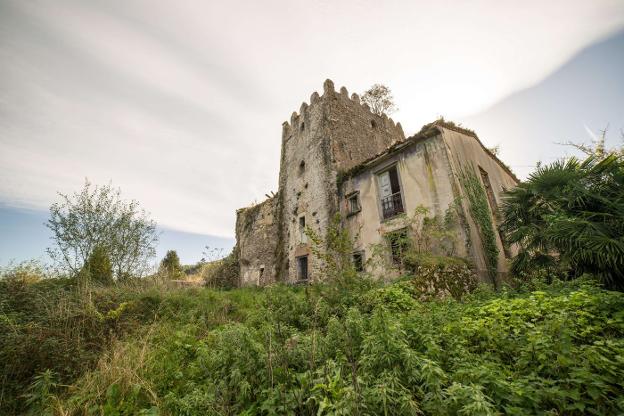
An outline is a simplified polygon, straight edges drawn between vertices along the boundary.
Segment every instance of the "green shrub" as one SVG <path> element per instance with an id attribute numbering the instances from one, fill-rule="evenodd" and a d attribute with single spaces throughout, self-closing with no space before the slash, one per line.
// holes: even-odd
<path id="1" fill-rule="evenodd" d="M 85 277 L 90 280 L 101 284 L 108 285 L 113 283 L 113 275 L 112 266 L 109 255 L 104 247 L 98 245 L 93 250 L 83 268 L 83 273 L 85 273 Z"/>
<path id="2" fill-rule="evenodd" d="M 509 242 L 518 245 L 519 252 L 512 262 L 512 271 L 521 276 L 532 275 L 535 270 L 544 269 L 548 275 L 563 272 L 571 279 L 589 273 L 599 277 L 605 286 L 613 289 L 624 290 L 624 160 L 621 155 L 611 154 L 603 158 L 591 156 L 582 161 L 573 158 L 539 167 L 527 180 L 508 192 L 502 210 L 504 220 L 501 227 L 505 233 Z"/>
<path id="3" fill-rule="evenodd" d="M 476 288 L 478 280 L 470 263 L 466 260 L 462 258 L 412 253 L 406 255 L 404 261 L 405 266 L 408 272 L 413 276 L 411 280 L 413 287 L 412 293 L 419 299 L 424 300 L 434 298 L 452 297 L 458 299 Z"/>
<path id="4" fill-rule="evenodd" d="M 235 249 L 227 256 L 222 259 L 216 260 L 205 264 L 202 268 L 201 273 L 206 286 L 213 288 L 233 288 L 239 286 L 239 267 L 237 250 Z"/>
<path id="5" fill-rule="evenodd" d="M 332 306 L 323 296 L 323 285 L 292 288 L 287 286 L 219 291 L 208 289 L 173 289 L 153 283 L 142 286 L 120 285 L 96 288 L 89 303 L 79 299 L 72 281 L 46 281 L 18 286 L 2 281 L 0 289 L 0 376 L 4 381 L 1 414 L 32 413 L 138 415 L 142 414 L 211 415 L 425 414 L 440 415 L 465 414 L 567 414 L 621 414 L 624 410 L 624 383 L 620 380 L 624 370 L 624 294 L 602 290 L 587 280 L 535 285 L 495 292 L 483 286 L 457 300 L 450 296 L 424 301 L 409 278 L 387 286 L 375 286 Z M 428 258 L 419 265 L 459 265 L 454 261 Z M 40 300 L 50 299 L 64 305 L 62 315 Z M 14 303 L 9 293 L 25 301 Z"/>
<path id="6" fill-rule="evenodd" d="M 169 250 L 161 261 L 159 271 L 165 278 L 170 279 L 177 279 L 181 278 L 184 274 L 182 266 L 181 267 L 179 256 L 175 250 Z"/>

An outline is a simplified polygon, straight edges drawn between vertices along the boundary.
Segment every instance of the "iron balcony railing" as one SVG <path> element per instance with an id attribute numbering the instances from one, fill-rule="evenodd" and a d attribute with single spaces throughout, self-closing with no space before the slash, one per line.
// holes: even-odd
<path id="1" fill-rule="evenodd" d="M 402 193 L 398 192 L 381 199 L 383 218 L 386 219 L 392 217 L 396 215 L 404 212 L 403 204 L 402 201 L 401 194 Z"/>

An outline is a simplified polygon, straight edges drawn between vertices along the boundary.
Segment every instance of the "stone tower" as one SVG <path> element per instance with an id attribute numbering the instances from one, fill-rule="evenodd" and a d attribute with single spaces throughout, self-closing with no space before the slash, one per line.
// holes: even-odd
<path id="1" fill-rule="evenodd" d="M 366 104 L 361 104 L 359 97 L 354 93 L 350 98 L 346 89 L 342 87 L 340 92 L 336 92 L 332 80 L 325 80 L 323 94 L 313 93 L 309 104 L 303 103 L 298 114 L 293 113 L 289 122 L 283 124 L 278 200 L 279 238 L 276 250 L 276 270 L 278 277 L 292 281 L 306 279 L 314 279 L 318 274 L 320 264 L 311 254 L 311 247 L 303 231 L 307 225 L 323 236 L 331 219 L 338 209 L 337 175 L 381 152 L 392 144 L 405 139 L 402 128 L 385 115 L 381 116 L 372 113 Z M 307 267 L 307 273 L 303 272 L 302 267 Z"/>
<path id="2" fill-rule="evenodd" d="M 386 116 L 373 114 L 367 105 L 361 103 L 356 93 L 349 96 L 345 87 L 335 91 L 333 82 L 329 79 L 324 82 L 323 94 L 313 93 L 310 98 L 310 104 L 303 102 L 298 113 L 294 112 L 289 121 L 283 123 L 278 194 L 255 206 L 238 210 L 236 230 L 241 279 L 241 284 L 265 284 L 275 281 L 313 280 L 317 278 L 320 265 L 312 255 L 310 244 L 304 232 L 305 227 L 310 227 L 323 237 L 333 216 L 338 210 L 337 175 L 384 151 L 394 143 L 406 140 L 401 125 Z"/>
<path id="3" fill-rule="evenodd" d="M 456 233 L 461 244 L 452 252 L 473 262 L 481 274 L 495 283 L 498 275 L 506 273 L 506 259 L 511 253 L 499 234 L 483 231 L 488 221 L 482 217 L 475 219 L 467 198 L 463 177 L 473 177 L 480 182 L 486 196 L 490 214 L 490 228 L 496 230 L 497 218 L 496 213 L 504 191 L 517 185 L 518 180 L 508 168 L 482 144 L 474 132 L 441 119 L 426 125 L 417 133 L 406 140 L 401 126 L 385 115 L 375 115 L 354 93 L 350 98 L 344 86 L 337 93 L 331 80 L 326 80 L 322 96 L 313 92 L 309 104 L 303 102 L 298 113 L 293 113 L 289 122 L 283 123 L 278 193 L 260 204 L 237 211 L 236 236 L 242 285 L 262 285 L 277 281 L 312 281 L 322 279 L 322 261 L 315 256 L 305 231 L 309 227 L 323 240 L 335 214 L 340 213 L 343 220 L 340 224 L 359 238 L 352 254 L 354 263 L 362 270 L 382 276 L 389 270 L 365 270 L 363 262 L 373 246 L 385 245 L 389 252 L 386 260 L 400 265 L 401 248 L 392 242 L 398 234 L 407 237 L 415 232 L 407 214 L 421 207 L 438 216 L 449 214 L 457 216 Z"/>

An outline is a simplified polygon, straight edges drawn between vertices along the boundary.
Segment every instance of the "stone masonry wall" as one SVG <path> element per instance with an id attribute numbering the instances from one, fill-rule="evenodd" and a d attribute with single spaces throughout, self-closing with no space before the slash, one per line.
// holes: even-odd
<path id="1" fill-rule="evenodd" d="M 320 96 L 316 92 L 311 96 L 310 105 L 302 103 L 299 114 L 293 113 L 290 122 L 283 123 L 282 148 L 279 181 L 279 191 L 281 206 L 280 220 L 281 230 L 280 252 L 278 258 L 282 279 L 288 281 L 297 281 L 297 257 L 308 256 L 309 279 L 315 280 L 319 278 L 322 265 L 312 254 L 310 245 L 300 228 L 301 217 L 305 219 L 305 225 L 318 232 L 327 229 L 332 203 L 331 185 L 332 179 L 331 156 L 327 133 L 327 118 L 326 109 Z"/>
<path id="2" fill-rule="evenodd" d="M 241 286 L 258 285 L 262 286 L 276 281 L 276 253 L 278 238 L 277 198 L 274 197 L 254 206 L 237 210 L 236 230 L 237 246 L 239 251 L 240 281 Z"/>
<path id="3" fill-rule="evenodd" d="M 297 281 L 297 257 L 308 256 L 309 278 L 314 281 L 322 277 L 322 264 L 312 254 L 309 242 L 302 234 L 300 223 L 305 217 L 305 224 L 323 238 L 333 216 L 338 210 L 337 174 L 350 168 L 381 152 L 393 143 L 405 139 L 401 126 L 396 124 L 389 118 L 372 114 L 367 106 L 362 104 L 355 93 L 350 99 L 345 87 L 336 93 L 332 80 L 326 80 L 322 97 L 316 92 L 310 97 L 310 104 L 302 103 L 299 113 L 293 113 L 289 122 L 283 122 L 282 147 L 279 186 L 281 226 L 277 260 L 278 264 L 278 273 L 284 280 Z"/>
<path id="4" fill-rule="evenodd" d="M 382 152 L 395 143 L 406 140 L 400 123 L 395 124 L 393 120 L 384 114 L 380 116 L 371 112 L 368 105 L 361 103 L 358 95 L 354 93 L 349 99 L 347 88 L 342 87 L 339 93 L 333 93 L 333 83 L 331 92 L 326 99 L 326 104 L 329 108 L 328 124 L 332 147 L 333 160 L 338 171 L 346 171 L 368 159 Z"/>

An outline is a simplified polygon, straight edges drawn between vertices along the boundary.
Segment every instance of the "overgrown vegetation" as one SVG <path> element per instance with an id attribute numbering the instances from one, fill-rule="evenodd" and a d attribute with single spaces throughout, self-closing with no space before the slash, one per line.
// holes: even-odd
<path id="1" fill-rule="evenodd" d="M 230 254 L 222 258 L 214 259 L 201 265 L 200 273 L 206 286 L 212 288 L 217 288 L 230 289 L 238 286 L 239 282 L 239 268 L 238 251 L 236 247 L 235 247 Z"/>
<path id="2" fill-rule="evenodd" d="M 167 281 L 184 273 L 174 250 L 166 254 L 158 274 L 142 279 L 128 279 L 115 257 L 126 250 L 112 250 L 106 232 L 117 212 L 138 212 L 134 209 L 107 212 L 107 202 L 116 201 L 109 189 L 84 190 L 53 210 L 60 253 L 70 253 L 67 277 L 60 277 L 32 262 L 0 269 L 0 414 L 63 415 L 469 415 L 547 415 L 624 414 L 624 293 L 604 288 L 622 289 L 624 262 L 624 168 L 620 155 L 610 154 L 581 161 L 573 160 L 539 168 L 528 181 L 509 193 L 504 208 L 504 231 L 521 252 L 513 261 L 514 287 L 478 286 L 470 263 L 455 257 L 458 214 L 453 203 L 442 218 L 419 206 L 390 243 L 378 248 L 366 263 L 384 262 L 395 278 L 392 282 L 375 281 L 356 269 L 353 259 L 353 239 L 337 216 L 322 236 L 306 230 L 325 280 L 305 286 L 276 285 L 264 288 L 238 289 L 238 250 L 221 259 L 221 251 L 209 251 L 193 271 L 202 275 L 208 288 L 175 288 Z M 473 171 L 464 172 L 460 181 L 483 241 L 489 271 L 495 273 L 498 257 L 495 231 L 485 189 Z M 61 230 L 78 233 L 69 238 Z"/>
<path id="3" fill-rule="evenodd" d="M 497 284 L 497 275 L 499 250 L 497 244 L 497 238 L 495 228 L 493 222 L 493 214 L 490 209 L 486 192 L 480 180 L 477 176 L 473 169 L 469 168 L 461 172 L 460 177 L 460 182 L 469 203 L 469 211 L 472 218 L 477 225 L 485 258 L 486 267 L 493 285 Z"/>
<path id="4" fill-rule="evenodd" d="M 390 88 L 382 84 L 374 84 L 362 94 L 361 99 L 363 103 L 367 104 L 373 113 L 379 115 L 386 114 L 388 115 L 398 110 L 394 101 Z"/>
<path id="5" fill-rule="evenodd" d="M 558 273 L 570 278 L 578 277 L 584 273 L 591 273 L 599 277 L 606 287 L 624 289 L 624 160 L 616 154 L 610 154 L 602 158 L 591 156 L 582 162 L 574 158 L 539 167 L 526 181 L 508 193 L 502 209 L 504 220 L 502 228 L 506 233 L 509 242 L 517 244 L 521 249 L 512 262 L 512 270 L 519 275 L 527 275 L 543 269 L 549 274 Z"/>
<path id="6" fill-rule="evenodd" d="M 179 256 L 175 250 L 169 250 L 161 261 L 159 271 L 165 278 L 170 279 L 179 279 L 184 275 L 183 268 L 180 262 Z"/>
<path id="7" fill-rule="evenodd" d="M 84 303 L 68 279 L 23 280 L 6 272 L 0 283 L 0 336 L 1 413 L 129 415 L 146 414 L 179 415 L 287 414 L 310 415 L 327 414 L 394 415 L 422 413 L 440 415 L 463 414 L 619 414 L 624 411 L 624 386 L 620 375 L 624 373 L 624 293 L 604 291 L 585 279 L 546 286 L 538 282 L 497 293 L 483 287 L 461 301 L 451 299 L 422 301 L 412 292 L 410 279 L 387 285 L 354 286 L 347 297 L 326 297 L 330 284 L 297 287 L 275 286 L 264 289 L 174 289 L 146 282 L 142 285 L 103 287 L 93 292 L 91 304 Z"/>
<path id="8" fill-rule="evenodd" d="M 140 207 L 136 201 L 125 201 L 121 199 L 121 192 L 110 185 L 94 186 L 87 179 L 82 190 L 69 195 L 59 194 L 61 201 L 53 204 L 50 208 L 50 217 L 46 225 L 52 232 L 53 246 L 48 249 L 48 253 L 60 268 L 72 275 L 84 272 L 90 257 L 96 250 L 100 260 L 105 256 L 110 263 L 114 279 L 121 280 L 144 275 L 147 271 L 149 259 L 154 256 L 157 239 L 156 225 Z"/>

